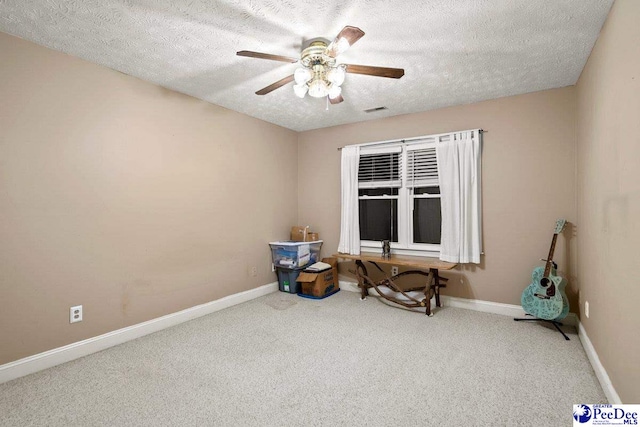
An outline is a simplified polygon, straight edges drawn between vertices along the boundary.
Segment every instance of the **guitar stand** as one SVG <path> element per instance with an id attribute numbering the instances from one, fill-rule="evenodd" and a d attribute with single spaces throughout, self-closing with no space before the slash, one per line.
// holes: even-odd
<path id="1" fill-rule="evenodd" d="M 514 318 L 514 321 L 538 321 L 551 323 L 563 336 L 566 340 L 570 340 L 570 338 L 561 330 L 560 326 L 563 326 L 563 323 L 553 320 L 541 319 L 533 317 L 529 317 L 531 318 Z M 527 316 L 531 316 L 530 314 L 526 314 Z"/>

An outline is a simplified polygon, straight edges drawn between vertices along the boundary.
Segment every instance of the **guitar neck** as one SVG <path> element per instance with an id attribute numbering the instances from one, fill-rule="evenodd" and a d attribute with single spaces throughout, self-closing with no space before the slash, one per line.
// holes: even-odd
<path id="1" fill-rule="evenodd" d="M 551 269 L 554 252 L 558 234 L 554 234 L 552 240 L 552 241 L 547 259 L 544 272 L 543 277 L 548 277 L 550 273 Z"/>

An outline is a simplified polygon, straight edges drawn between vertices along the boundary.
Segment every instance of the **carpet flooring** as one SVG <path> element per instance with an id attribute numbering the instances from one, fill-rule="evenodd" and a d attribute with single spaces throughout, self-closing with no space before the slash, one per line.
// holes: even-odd
<path id="1" fill-rule="evenodd" d="M 343 291 L 323 300 L 310 300 L 278 292 L 5 384 L 0 384 L 0 426 L 382 426 L 571 426 L 573 403 L 607 403 L 575 331 L 568 331 L 571 341 L 565 341 L 559 333 L 543 325 L 514 321 L 508 317 L 447 307 L 438 310 L 434 317 L 385 305 L 373 296 L 361 302 L 358 294 Z"/>

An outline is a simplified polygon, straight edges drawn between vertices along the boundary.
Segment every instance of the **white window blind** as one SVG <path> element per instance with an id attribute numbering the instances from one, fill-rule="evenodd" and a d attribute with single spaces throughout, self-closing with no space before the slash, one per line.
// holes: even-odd
<path id="1" fill-rule="evenodd" d="M 428 146 L 421 145 L 419 146 L 411 146 L 407 147 L 407 188 L 412 188 L 432 186 L 439 186 L 438 173 L 438 167 L 436 155 L 436 148 L 432 143 Z"/>
<path id="2" fill-rule="evenodd" d="M 369 153 L 361 153 L 359 162 L 358 177 L 358 184 L 359 188 L 397 188 L 402 186 L 401 171 L 401 149 L 398 147 L 397 149 L 385 150 L 381 152 Z"/>

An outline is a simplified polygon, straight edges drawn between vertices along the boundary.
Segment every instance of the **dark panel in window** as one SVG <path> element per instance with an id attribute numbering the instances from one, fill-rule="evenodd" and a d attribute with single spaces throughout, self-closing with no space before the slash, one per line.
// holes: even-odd
<path id="1" fill-rule="evenodd" d="M 386 200 L 359 200 L 360 235 L 361 240 L 369 240 L 376 241 L 385 240 L 398 241 L 397 200 L 395 199 Z"/>
<path id="2" fill-rule="evenodd" d="M 424 199 L 414 199 L 413 226 L 413 237 L 414 243 L 419 243 L 440 244 L 441 238 L 441 204 L 439 198 L 428 198 Z"/>
<path id="3" fill-rule="evenodd" d="M 371 189 L 359 189 L 359 195 L 362 196 L 371 196 L 394 195 L 398 195 L 398 188 L 375 188 Z"/>
<path id="4" fill-rule="evenodd" d="M 424 194 L 440 194 L 440 190 L 439 186 L 434 186 L 432 187 L 419 187 L 414 189 L 414 193 L 415 195 Z"/>

